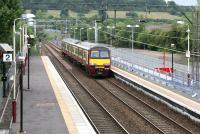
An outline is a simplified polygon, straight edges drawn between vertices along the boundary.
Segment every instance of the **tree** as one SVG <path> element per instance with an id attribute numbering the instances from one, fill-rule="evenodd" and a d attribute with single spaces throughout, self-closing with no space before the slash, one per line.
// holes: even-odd
<path id="1" fill-rule="evenodd" d="M 136 12 L 135 11 L 131 11 L 127 13 L 126 12 L 126 16 L 132 17 L 133 18 L 137 18 L 138 16 Z"/>
<path id="2" fill-rule="evenodd" d="M 65 18 L 69 16 L 69 12 L 68 8 L 65 8 L 61 10 L 60 16 L 61 18 Z"/>
<path id="3" fill-rule="evenodd" d="M 48 17 L 47 14 L 47 10 L 37 10 L 37 11 L 36 15 L 38 19 L 46 19 Z"/>
<path id="4" fill-rule="evenodd" d="M 21 7 L 21 0 L 1 0 L 0 3 L 0 42 L 2 42 L 12 44 L 12 29 L 13 23 L 15 18 L 19 18 L 23 11 Z"/>

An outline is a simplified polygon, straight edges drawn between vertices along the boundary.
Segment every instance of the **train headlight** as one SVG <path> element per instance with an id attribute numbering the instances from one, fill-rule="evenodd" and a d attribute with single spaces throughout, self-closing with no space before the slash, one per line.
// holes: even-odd
<path id="1" fill-rule="evenodd" d="M 110 68 L 110 64 L 104 64 L 105 69 L 106 68 Z"/>
<path id="2" fill-rule="evenodd" d="M 94 63 L 90 63 L 90 66 L 96 66 L 96 64 Z"/>

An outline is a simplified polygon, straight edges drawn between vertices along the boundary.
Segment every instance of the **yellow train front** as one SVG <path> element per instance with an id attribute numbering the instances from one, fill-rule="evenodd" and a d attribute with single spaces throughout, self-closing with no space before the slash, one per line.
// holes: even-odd
<path id="1" fill-rule="evenodd" d="M 67 38 L 62 41 L 62 55 L 66 56 L 72 60 L 84 66 L 87 72 L 90 76 L 107 76 L 110 74 L 111 60 L 110 51 L 108 48 L 101 45 L 98 45 L 94 43 L 84 42 L 80 42 L 76 40 L 70 39 L 72 38 Z"/>
<path id="2" fill-rule="evenodd" d="M 110 51 L 109 49 L 105 47 L 101 47 L 97 46 L 98 47 L 94 47 L 90 48 L 89 53 L 88 59 L 88 63 L 87 68 L 89 75 L 94 76 L 108 76 L 110 72 L 111 60 L 110 55 Z"/>

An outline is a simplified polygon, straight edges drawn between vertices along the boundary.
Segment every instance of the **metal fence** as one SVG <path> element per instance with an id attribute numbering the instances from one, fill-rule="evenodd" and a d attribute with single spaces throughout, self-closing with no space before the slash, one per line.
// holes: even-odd
<path id="1" fill-rule="evenodd" d="M 155 68 L 159 66 L 162 66 L 162 60 L 145 55 L 143 55 L 136 53 L 127 52 L 127 50 L 112 48 L 112 63 L 113 65 L 123 69 L 131 73 L 134 73 L 146 78 L 152 81 L 169 87 L 173 89 L 184 92 L 195 97 L 200 91 L 199 92 L 200 86 L 200 82 L 199 82 L 187 77 L 187 71 L 187 66 L 178 64 L 175 63 L 175 66 L 176 70 L 172 73 L 164 73 L 157 70 Z M 171 66 L 171 62 L 166 62 L 167 66 Z"/>
<path id="2" fill-rule="evenodd" d="M 10 125 L 12 118 L 12 99 L 13 95 L 12 93 L 13 85 L 13 81 L 14 75 L 13 77 L 14 71 L 14 64 L 12 63 L 7 70 L 6 75 L 7 79 L 6 84 L 6 97 L 3 98 L 3 92 L 2 85 L 0 85 L 1 86 L 0 91 L 1 96 L 0 97 L 2 102 L 0 104 L 0 130 L 6 130 L 10 129 Z M 17 66 L 16 83 L 17 86 L 16 87 L 18 90 L 19 80 L 19 74 L 18 69 L 19 67 Z"/>

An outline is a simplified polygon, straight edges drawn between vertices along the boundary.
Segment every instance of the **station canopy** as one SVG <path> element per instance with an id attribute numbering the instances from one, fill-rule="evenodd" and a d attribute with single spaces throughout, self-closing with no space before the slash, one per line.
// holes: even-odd
<path id="1" fill-rule="evenodd" d="M 10 52 L 13 51 L 12 47 L 10 45 L 3 43 L 4 44 L 0 43 L 0 51 L 6 52 Z"/>

